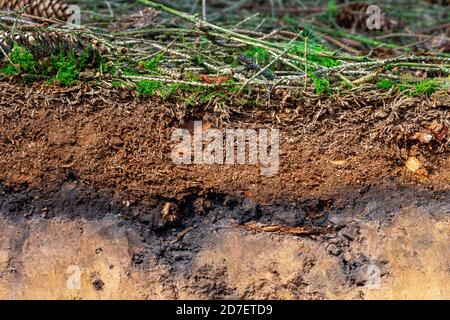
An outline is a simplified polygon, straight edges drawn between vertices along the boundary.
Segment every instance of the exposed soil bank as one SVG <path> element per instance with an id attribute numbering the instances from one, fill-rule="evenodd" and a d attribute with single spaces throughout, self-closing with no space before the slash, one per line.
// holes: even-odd
<path id="1" fill-rule="evenodd" d="M 308 106 L 277 102 L 277 107 L 246 110 L 232 105 L 226 114 L 210 112 L 207 105 L 190 109 L 172 102 L 134 99 L 102 89 L 97 91 L 88 88 L 52 89 L 36 85 L 32 87 L 1 83 L 0 130 L 0 298 L 287 298 L 449 298 L 450 175 L 448 100 L 379 98 L 370 97 L 341 101 L 315 101 Z M 169 138 L 175 127 L 190 128 L 196 118 L 212 129 L 278 127 L 281 132 L 280 172 L 272 177 L 261 176 L 258 165 L 215 166 L 199 165 L 175 166 L 170 157 L 173 144 Z M 70 290 L 66 284 L 70 265 L 81 269 L 81 289 Z M 435 122 L 442 127 L 429 143 L 421 142 L 417 134 L 432 127 Z M 411 156 L 423 166 L 415 173 L 404 165 Z M 381 287 L 373 288 L 373 270 L 380 272 Z"/>

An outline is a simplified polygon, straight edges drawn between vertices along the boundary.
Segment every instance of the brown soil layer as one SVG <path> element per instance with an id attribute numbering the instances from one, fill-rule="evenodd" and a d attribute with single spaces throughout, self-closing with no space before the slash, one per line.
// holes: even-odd
<path id="1" fill-rule="evenodd" d="M 181 199 L 192 192 L 212 192 L 253 198 L 258 203 L 286 202 L 302 198 L 316 198 L 338 193 L 344 196 L 351 190 L 362 193 L 368 186 L 420 185 L 435 191 L 448 190 L 450 181 L 449 133 L 425 145 L 410 138 L 436 121 L 450 127 L 449 101 L 442 101 L 408 98 L 387 99 L 351 98 L 309 102 L 310 106 L 288 105 L 250 110 L 231 106 L 226 119 L 221 118 L 222 114 L 205 111 L 203 107 L 189 109 L 179 104 L 154 100 L 135 99 L 105 89 L 75 88 L 68 90 L 50 88 L 43 86 L 21 86 L 2 83 L 0 109 L 0 181 L 11 186 L 26 185 L 35 188 L 56 188 L 65 181 L 76 180 L 97 190 L 114 190 L 117 197 L 129 201 L 151 201 L 156 198 Z M 175 128 L 188 127 L 194 119 L 203 120 L 203 125 L 214 128 L 258 128 L 273 126 L 280 129 L 280 172 L 272 177 L 261 176 L 259 166 L 247 165 L 220 166 L 197 165 L 175 166 L 170 157 L 172 147 L 171 134 Z M 405 161 L 411 156 L 418 158 L 425 170 L 418 175 L 405 168 Z"/>

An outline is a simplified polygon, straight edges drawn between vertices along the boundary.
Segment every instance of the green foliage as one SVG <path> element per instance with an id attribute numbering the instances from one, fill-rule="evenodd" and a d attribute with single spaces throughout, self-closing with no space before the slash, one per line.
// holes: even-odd
<path id="1" fill-rule="evenodd" d="M 324 67 L 330 68 L 331 67 L 339 66 L 341 64 L 338 60 L 328 57 L 322 56 L 318 54 L 308 54 L 308 60 Z"/>
<path id="2" fill-rule="evenodd" d="M 158 74 L 158 68 L 163 57 L 163 53 L 159 53 L 151 59 L 149 60 L 144 60 L 139 63 L 141 65 L 145 68 L 145 70 L 151 73 L 152 74 Z"/>
<path id="3" fill-rule="evenodd" d="M 163 85 L 160 81 L 150 80 L 141 80 L 143 81 L 138 81 L 136 84 L 137 88 L 137 92 L 138 96 L 143 97 L 149 97 L 154 95 Z"/>
<path id="4" fill-rule="evenodd" d="M 15 43 L 11 52 L 9 58 L 12 64 L 10 64 L 0 69 L 0 73 L 1 73 L 7 76 L 12 76 L 17 75 L 21 73 L 34 73 L 36 68 L 37 64 L 32 54 L 26 49 L 22 47 Z"/>
<path id="5" fill-rule="evenodd" d="M 162 100 L 166 100 L 174 94 L 186 95 L 183 102 L 187 105 L 194 105 L 198 103 L 204 104 L 217 100 L 224 101 L 228 98 L 228 94 L 224 90 L 213 88 L 207 88 L 181 83 L 166 84 L 155 80 L 143 80 L 136 83 L 137 91 L 137 95 L 140 97 L 146 97 L 159 96 Z"/>
<path id="6" fill-rule="evenodd" d="M 255 62 L 257 64 L 260 66 L 265 66 L 270 63 L 270 54 L 266 49 L 257 47 L 253 47 L 251 48 L 245 52 L 245 55 L 252 58 Z"/>
<path id="7" fill-rule="evenodd" d="M 200 81 L 200 77 L 199 74 L 192 72 L 186 72 L 185 79 L 188 81 L 194 82 L 198 82 Z"/>
<path id="8" fill-rule="evenodd" d="M 381 89 L 389 90 L 397 83 L 389 79 L 381 79 L 381 80 L 377 82 L 377 87 Z"/>
<path id="9" fill-rule="evenodd" d="M 327 67 L 333 67 L 338 66 L 341 64 L 338 60 L 328 57 L 321 55 L 322 54 L 326 54 L 330 55 L 330 54 L 323 45 L 314 41 L 309 41 L 308 46 L 308 60 L 316 63 L 322 66 Z"/>
<path id="10" fill-rule="evenodd" d="M 337 60 L 328 56 L 332 55 L 321 44 L 317 42 L 317 38 L 310 38 L 308 35 L 304 40 L 300 41 L 296 41 L 293 47 L 289 52 L 298 56 L 304 57 L 305 53 L 305 40 L 306 42 L 307 56 L 307 60 L 327 68 L 332 67 L 339 66 L 341 63 Z"/>
<path id="11" fill-rule="evenodd" d="M 420 96 L 424 94 L 428 96 L 431 96 L 439 87 L 438 83 L 434 80 L 425 80 L 415 84 L 413 89 L 411 93 L 412 96 Z"/>
<path id="12" fill-rule="evenodd" d="M 192 94 L 194 95 L 190 95 L 185 98 L 184 101 L 183 101 L 186 106 L 191 106 L 196 104 L 197 100 L 197 99 L 196 95 Z"/>
<path id="13" fill-rule="evenodd" d="M 35 59 L 35 58 L 31 52 L 15 43 L 9 57 L 10 63 L 0 69 L 0 73 L 9 76 L 23 75 L 25 81 L 34 80 L 38 78 L 48 78 L 50 82 L 54 81 L 61 85 L 70 85 L 79 78 L 80 73 L 88 67 L 90 58 L 90 48 L 86 49 L 78 55 L 74 54 L 74 50 L 65 53 L 62 49 L 59 53 L 53 54 L 50 58 L 50 64 L 44 64 Z"/>
<path id="14" fill-rule="evenodd" d="M 407 83 L 401 83 L 396 86 L 400 91 L 406 91 L 411 89 L 411 85 Z"/>
<path id="15" fill-rule="evenodd" d="M 141 73 L 135 68 L 124 67 L 122 70 L 123 75 L 130 76 L 140 76 L 143 74 Z"/>
<path id="16" fill-rule="evenodd" d="M 115 80 L 111 82 L 111 86 L 114 88 L 119 88 L 117 89 L 126 88 L 127 86 L 127 85 L 121 81 Z"/>
<path id="17" fill-rule="evenodd" d="M 37 64 L 32 54 L 26 49 L 21 47 L 15 43 L 12 51 L 10 55 L 10 58 L 13 64 L 15 64 L 21 72 L 25 72 L 28 73 L 33 72 Z"/>
<path id="18" fill-rule="evenodd" d="M 80 67 L 77 63 L 73 51 L 66 55 L 62 52 L 55 56 L 51 56 L 51 66 L 52 70 L 56 71 L 55 79 L 57 83 L 68 86 L 72 84 L 78 77 L 80 72 Z"/>
<path id="19" fill-rule="evenodd" d="M 313 82 L 315 89 L 316 94 L 319 94 L 326 93 L 330 92 L 330 83 L 327 79 L 316 77 L 318 76 L 312 75 L 311 78 L 313 81 Z"/>
<path id="20" fill-rule="evenodd" d="M 18 73 L 17 68 L 13 65 L 7 65 L 6 67 L 0 68 L 0 74 L 8 77 L 11 76 L 17 75 Z"/>
<path id="21" fill-rule="evenodd" d="M 115 76 L 117 72 L 117 68 L 116 67 L 112 62 L 108 62 L 102 61 L 100 65 L 100 70 L 102 74 L 104 74 L 108 73 L 112 76 Z"/>
<path id="22" fill-rule="evenodd" d="M 203 65 L 204 61 L 204 58 L 199 55 L 193 55 L 191 59 L 192 62 L 197 65 Z"/>
<path id="23" fill-rule="evenodd" d="M 159 90 L 159 95 L 163 101 L 167 99 L 171 96 L 179 91 L 187 92 L 191 91 L 195 91 L 195 87 L 184 84 L 175 83 L 173 84 L 167 85 L 163 87 Z"/>
<path id="24" fill-rule="evenodd" d="M 50 74 L 55 74 L 54 79 L 58 84 L 68 86 L 72 85 L 74 81 L 79 79 L 80 73 L 88 67 L 90 55 L 89 50 L 91 49 L 87 48 L 78 56 L 75 53 L 73 49 L 68 52 L 60 51 L 58 55 L 53 55 L 51 58 L 51 63 Z"/>
<path id="25" fill-rule="evenodd" d="M 338 14 L 338 8 L 336 0 L 328 0 L 327 5 L 327 13 L 329 18 L 332 18 L 337 16 Z"/>
<path id="26" fill-rule="evenodd" d="M 408 95 L 416 97 L 424 95 L 429 96 L 430 96 L 440 87 L 438 83 L 434 80 L 433 79 L 429 79 L 414 83 L 406 82 L 397 84 L 397 88 L 401 91 L 403 91 Z"/>

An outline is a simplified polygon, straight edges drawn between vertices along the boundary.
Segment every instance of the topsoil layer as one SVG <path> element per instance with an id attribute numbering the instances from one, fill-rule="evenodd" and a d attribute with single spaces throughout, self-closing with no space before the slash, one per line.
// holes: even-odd
<path id="1" fill-rule="evenodd" d="M 261 204 L 285 202 L 306 198 L 346 197 L 351 192 L 364 192 L 369 186 L 416 185 L 437 192 L 448 190 L 450 181 L 450 132 L 450 99 L 446 97 L 433 97 L 429 99 L 398 97 L 351 97 L 298 101 L 272 99 L 272 105 L 259 107 L 229 106 L 225 113 L 213 112 L 208 106 L 186 107 L 177 102 L 135 98 L 126 93 L 104 89 L 80 88 L 62 89 L 37 84 L 32 86 L 18 84 L 0 83 L 0 181 L 11 187 L 28 187 L 42 189 L 57 189 L 65 182 L 75 180 L 96 190 L 111 190 L 118 199 L 134 202 L 151 202 L 155 199 L 180 200 L 193 193 L 213 193 L 248 197 Z M 192 120 L 202 120 L 204 128 L 280 128 L 280 168 L 278 174 L 271 177 L 261 176 L 259 165 L 174 165 L 171 159 L 171 133 L 177 128 L 192 128 Z M 412 171 L 405 164 L 410 157 L 418 160 L 421 169 Z M 432 133 L 432 141 L 424 141 L 420 135 Z M 437 125 L 440 132 L 432 132 Z"/>

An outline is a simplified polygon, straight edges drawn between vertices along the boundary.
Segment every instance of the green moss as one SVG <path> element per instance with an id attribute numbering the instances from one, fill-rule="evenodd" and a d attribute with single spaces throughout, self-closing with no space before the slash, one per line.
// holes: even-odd
<path id="1" fill-rule="evenodd" d="M 339 61 L 329 57 L 322 56 L 318 54 L 309 54 L 308 56 L 308 60 L 324 67 L 330 68 L 331 67 L 339 66 L 341 64 Z"/>
<path id="2" fill-rule="evenodd" d="M 389 90 L 397 83 L 389 79 L 381 79 L 381 80 L 377 82 L 377 87 L 381 89 Z"/>
<path id="3" fill-rule="evenodd" d="M 36 60 L 31 52 L 15 43 L 13 46 L 12 50 L 9 55 L 9 59 L 11 63 L 0 69 L 0 73 L 1 73 L 7 76 L 12 76 L 17 75 L 23 73 L 35 73 L 37 64 Z"/>
<path id="4" fill-rule="evenodd" d="M 425 80 L 414 84 L 413 89 L 411 93 L 412 96 L 418 96 L 425 95 L 430 96 L 439 88 L 439 84 L 434 80 Z"/>
<path id="5" fill-rule="evenodd" d="M 47 70 L 50 75 L 54 75 L 53 80 L 57 82 L 58 84 L 68 86 L 72 85 L 74 82 L 80 78 L 80 73 L 88 68 L 90 57 L 90 48 L 87 48 L 78 55 L 75 54 L 74 49 L 67 52 L 60 51 L 59 54 L 51 56 L 51 62 L 49 70 Z M 100 67 L 102 64 L 100 62 Z"/>
<path id="6" fill-rule="evenodd" d="M 73 51 L 72 50 L 69 54 L 65 54 L 61 52 L 60 54 L 51 58 L 51 63 L 52 71 L 56 71 L 56 76 L 55 74 L 54 78 L 58 84 L 69 86 L 79 77 L 80 71 L 80 66 L 76 63 L 75 58 Z"/>
<path id="7" fill-rule="evenodd" d="M 15 43 L 11 52 L 9 55 L 9 63 L 1 68 L 0 69 L 0 73 L 7 76 L 16 76 L 21 75 L 25 81 L 33 81 L 37 79 L 47 79 L 51 82 L 56 82 L 61 85 L 72 85 L 75 80 L 79 79 L 79 74 L 88 67 L 91 56 L 91 49 L 87 48 L 78 55 L 76 55 L 72 49 L 69 53 L 62 50 L 58 53 L 54 54 L 50 57 L 50 64 L 44 64 L 35 59 L 35 58 L 31 52 Z"/>
<path id="8" fill-rule="evenodd" d="M 187 72 L 185 76 L 185 79 L 188 81 L 194 82 L 198 82 L 200 81 L 200 77 L 199 74 L 191 72 Z"/>
<path id="9" fill-rule="evenodd" d="M 203 57 L 202 57 L 199 55 L 196 55 L 192 56 L 191 60 L 194 64 L 199 65 L 203 65 L 204 61 Z"/>
<path id="10" fill-rule="evenodd" d="M 310 77 L 312 78 L 315 89 L 316 94 L 328 93 L 330 90 L 330 82 L 326 79 L 322 78 L 318 78 L 318 77 L 314 75 Z"/>
<path id="11" fill-rule="evenodd" d="M 315 41 L 310 41 L 308 47 L 308 60 L 316 63 L 322 66 L 327 67 L 332 67 L 339 66 L 341 63 L 337 60 L 333 58 L 325 56 L 321 54 L 331 55 L 324 46 L 319 43 Z"/>
<path id="12" fill-rule="evenodd" d="M 155 95 L 155 94 L 159 88 L 160 89 L 163 85 L 160 81 L 150 80 L 141 80 L 136 83 L 137 91 L 138 96 L 143 97 L 149 97 Z"/>
<path id="13" fill-rule="evenodd" d="M 143 74 L 137 71 L 139 70 L 137 70 L 132 68 L 126 67 L 122 69 L 122 71 L 123 75 L 128 76 L 140 76 Z"/>
<path id="14" fill-rule="evenodd" d="M 15 43 L 11 52 L 10 57 L 12 63 L 16 65 L 21 72 L 24 72 L 29 73 L 34 72 L 36 67 L 37 63 L 31 52 Z"/>
<path id="15" fill-rule="evenodd" d="M 339 66 L 341 63 L 337 60 L 331 57 L 332 54 L 324 47 L 319 43 L 317 43 L 317 39 L 313 39 L 307 38 L 306 42 L 307 52 L 307 60 L 327 68 L 332 67 Z M 297 41 L 289 52 L 298 56 L 304 57 L 305 47 L 305 40 L 301 41 Z"/>
<path id="16" fill-rule="evenodd" d="M 124 84 L 120 81 L 115 80 L 111 82 L 111 86 L 115 88 L 123 88 L 124 86 Z"/>
<path id="17" fill-rule="evenodd" d="M 197 98 L 195 95 L 190 95 L 186 97 L 183 102 L 186 106 L 191 106 L 196 104 Z"/>
<path id="18" fill-rule="evenodd" d="M 260 66 L 265 66 L 270 63 L 270 55 L 268 51 L 266 49 L 257 47 L 253 47 L 251 48 L 245 52 L 245 55 L 252 58 L 255 62 L 257 64 Z"/>
<path id="19" fill-rule="evenodd" d="M 338 14 L 338 8 L 336 0 L 328 0 L 327 5 L 327 13 L 329 18 L 332 18 L 337 16 Z"/>
<path id="20" fill-rule="evenodd" d="M 160 99 L 166 100 L 180 89 L 181 90 L 185 89 L 185 87 L 184 85 L 175 83 L 175 84 L 168 85 L 163 87 L 159 90 L 159 96 L 162 98 Z"/>
<path id="21" fill-rule="evenodd" d="M 424 95 L 429 96 L 431 96 L 435 91 L 439 89 L 439 83 L 432 79 L 428 80 L 424 80 L 416 83 L 406 82 L 400 83 L 396 85 L 399 90 L 405 92 L 405 94 L 416 97 Z"/>
<path id="22" fill-rule="evenodd" d="M 11 76 L 17 75 L 18 74 L 18 70 L 17 69 L 14 65 L 7 65 L 6 67 L 0 68 L 0 74 L 1 74 L 8 77 Z"/>
<path id="23" fill-rule="evenodd" d="M 163 54 L 159 53 L 161 54 L 158 54 L 151 59 L 149 60 L 144 60 L 139 62 L 139 64 L 143 66 L 144 69 L 152 74 L 159 74 L 158 68 L 163 57 Z"/>
<path id="24" fill-rule="evenodd" d="M 101 65 L 100 63 L 100 68 L 101 74 L 105 74 L 108 73 L 112 76 L 115 76 L 117 73 L 117 69 L 115 65 L 111 62 L 108 62 L 102 61 Z"/>
<path id="25" fill-rule="evenodd" d="M 411 85 L 407 83 L 399 83 L 396 87 L 401 91 L 406 91 L 411 89 Z"/>
<path id="26" fill-rule="evenodd" d="M 122 89 L 135 87 L 129 83 L 117 80 L 113 80 L 111 83 L 111 84 L 113 88 Z"/>

